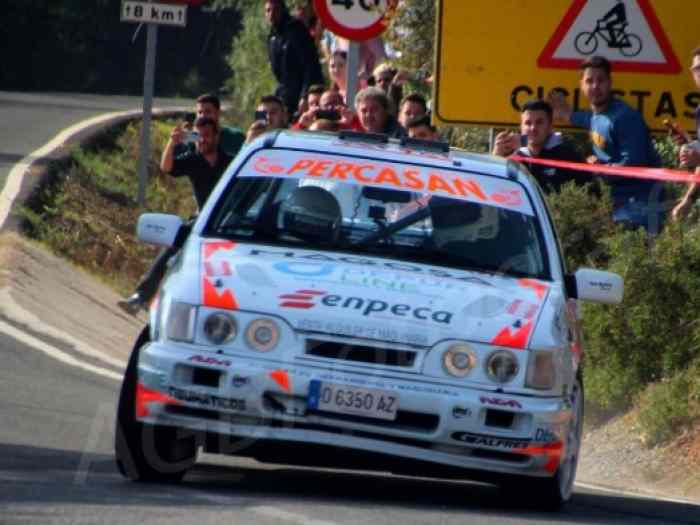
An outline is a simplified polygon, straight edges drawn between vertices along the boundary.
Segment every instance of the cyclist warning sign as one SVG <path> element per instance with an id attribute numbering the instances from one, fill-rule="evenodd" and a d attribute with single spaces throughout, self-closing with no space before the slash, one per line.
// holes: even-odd
<path id="1" fill-rule="evenodd" d="M 656 131 L 664 131 L 663 121 L 670 118 L 689 130 L 695 130 L 694 110 L 700 103 L 700 95 L 688 70 L 692 50 L 700 45 L 700 37 L 693 22 L 700 19 L 700 3 L 686 0 L 552 0 L 533 2 L 518 0 L 440 0 L 437 7 L 437 35 L 434 95 L 434 114 L 437 122 L 502 127 L 519 125 L 519 111 L 527 100 L 545 97 L 550 90 L 557 88 L 564 92 L 574 109 L 588 109 L 589 103 L 579 89 L 581 62 L 594 55 L 602 55 L 611 61 L 613 69 L 613 88 L 617 96 L 641 112 L 650 128 Z"/>
<path id="2" fill-rule="evenodd" d="M 577 68 L 583 59 L 594 54 L 606 57 L 612 64 L 615 71 L 647 73 L 679 73 L 681 66 L 672 48 L 649 0 L 616 0 L 612 8 L 608 2 L 589 2 L 585 0 L 575 0 L 538 59 L 538 65 L 542 67 L 565 68 Z"/>

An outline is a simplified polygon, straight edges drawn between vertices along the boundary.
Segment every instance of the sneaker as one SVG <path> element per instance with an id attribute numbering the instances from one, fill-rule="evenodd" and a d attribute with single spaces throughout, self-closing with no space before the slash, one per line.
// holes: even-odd
<path id="1" fill-rule="evenodd" d="M 125 312 L 131 315 L 136 315 L 141 309 L 146 310 L 146 305 L 140 294 L 137 292 L 132 295 L 127 299 L 118 301 L 118 306 Z"/>

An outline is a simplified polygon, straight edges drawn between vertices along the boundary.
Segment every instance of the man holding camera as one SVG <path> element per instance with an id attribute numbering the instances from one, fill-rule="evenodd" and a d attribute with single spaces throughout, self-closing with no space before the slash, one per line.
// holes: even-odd
<path id="1" fill-rule="evenodd" d="M 294 126 L 295 129 L 311 129 L 314 123 L 319 120 L 329 121 L 336 124 L 334 127 L 341 130 L 349 129 L 359 131 L 363 130 L 362 129 L 356 114 L 345 105 L 343 98 L 339 91 L 331 89 L 323 92 L 319 100 L 319 104 L 301 115 L 298 122 Z M 329 126 L 325 124 L 324 129 L 328 130 Z"/>
<path id="2" fill-rule="evenodd" d="M 233 157 L 221 149 L 219 141 L 220 133 L 218 124 L 214 119 L 207 117 L 200 117 L 195 120 L 192 131 L 187 129 L 181 124 L 174 128 L 163 152 L 160 165 L 162 171 L 174 177 L 186 176 L 191 183 L 198 210 L 204 206 L 208 197 L 231 162 Z M 168 260 L 179 251 L 179 246 L 173 246 L 162 250 L 149 269 L 137 285 L 135 293 L 125 300 L 119 301 L 118 305 L 127 313 L 134 315 L 141 309 L 146 307 L 155 296 L 161 281 L 167 269 Z M 179 154 L 175 153 L 176 149 L 185 151 Z M 193 148 L 188 145 L 194 144 Z"/>
<path id="3" fill-rule="evenodd" d="M 245 139 L 244 133 L 239 129 L 235 127 L 221 125 L 220 119 L 221 113 L 221 105 L 220 100 L 217 96 L 210 94 L 206 94 L 197 98 L 196 103 L 196 118 L 204 117 L 212 119 L 216 123 L 219 128 L 219 147 L 230 156 L 235 157 L 244 143 Z"/>

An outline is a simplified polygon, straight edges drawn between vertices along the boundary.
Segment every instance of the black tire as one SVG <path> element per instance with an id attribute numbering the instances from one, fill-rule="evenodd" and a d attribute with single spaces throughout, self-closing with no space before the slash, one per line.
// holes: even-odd
<path id="1" fill-rule="evenodd" d="M 524 505 L 542 510 L 554 511 L 558 510 L 571 499 L 578 462 L 583 424 L 583 413 L 584 395 L 582 377 L 578 374 L 571 397 L 574 405 L 575 419 L 566 438 L 565 452 L 567 456 L 557 470 L 554 476 L 550 478 L 509 478 L 501 484 L 501 491 L 506 494 L 508 498 Z"/>
<path id="2" fill-rule="evenodd" d="M 641 38 L 634 34 L 627 34 L 625 37 L 627 45 L 622 47 L 620 47 L 620 51 L 623 56 L 632 57 L 637 56 L 641 52 L 642 48 L 642 43 Z"/>
<path id="3" fill-rule="evenodd" d="M 595 52 L 598 46 L 598 39 L 595 32 L 583 32 L 575 37 L 574 45 L 577 51 L 583 55 L 590 55 Z"/>
<path id="4" fill-rule="evenodd" d="M 196 458 L 197 442 L 194 435 L 190 434 L 185 437 L 179 437 L 177 428 L 145 424 L 138 422 L 135 416 L 136 390 L 138 375 L 138 362 L 141 349 L 149 340 L 149 331 L 147 326 L 137 339 L 128 362 L 121 388 L 117 412 L 115 436 L 115 456 L 118 469 L 123 476 L 133 481 L 148 482 L 179 483 L 188 469 L 193 465 Z"/>

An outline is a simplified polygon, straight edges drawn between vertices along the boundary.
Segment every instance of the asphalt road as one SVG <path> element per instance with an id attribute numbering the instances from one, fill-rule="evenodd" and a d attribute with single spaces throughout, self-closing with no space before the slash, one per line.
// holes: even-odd
<path id="1" fill-rule="evenodd" d="M 119 383 L 66 365 L 7 336 L 0 334 L 0 524 L 89 523 L 111 524 L 156 523 L 208 524 L 283 523 L 320 525 L 339 524 L 517 524 L 540 523 L 561 524 L 619 524 L 700 523 L 700 507 L 578 490 L 574 501 L 560 513 L 551 514 L 510 506 L 493 487 L 463 482 L 403 478 L 386 475 L 262 465 L 251 461 L 204 455 L 180 486 L 135 484 L 122 479 L 114 465 L 112 443 Z"/>
<path id="2" fill-rule="evenodd" d="M 108 113 L 142 109 L 143 99 L 138 97 L 122 97 L 67 93 L 33 94 L 0 91 L 0 191 L 4 185 L 12 166 L 51 140 L 61 131 L 77 123 L 99 115 Z M 180 99 L 164 99 L 156 98 L 153 105 L 165 109 L 193 107 L 193 101 Z"/>
<path id="3" fill-rule="evenodd" d="M 413 479 L 387 475 L 263 465 L 252 461 L 204 456 L 179 486 L 135 484 L 120 478 L 113 461 L 114 418 L 119 382 L 63 363 L 0 331 L 0 525 L 59 523 L 79 524 L 146 523 L 218 524 L 281 523 L 321 525 L 338 524 L 525 524 L 534 523 L 565 524 L 619 524 L 700 523 L 700 507 L 611 494 L 577 490 L 574 501 L 560 513 L 549 514 L 509 505 L 493 487 L 465 482 Z M 4 174 L 18 160 L 47 142 L 63 127 L 103 112 L 138 106 L 138 100 L 74 95 L 30 96 L 0 93 L 0 145 Z"/>

